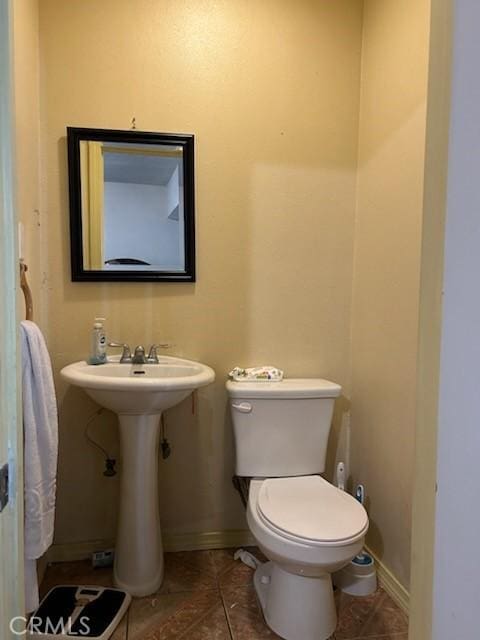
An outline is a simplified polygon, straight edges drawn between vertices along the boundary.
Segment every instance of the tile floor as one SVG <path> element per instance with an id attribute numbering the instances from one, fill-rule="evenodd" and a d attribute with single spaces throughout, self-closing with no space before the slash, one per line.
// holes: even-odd
<path id="1" fill-rule="evenodd" d="M 129 611 L 112 637 L 113 640 L 272 640 L 278 637 L 264 623 L 252 585 L 252 570 L 243 564 L 233 560 L 233 550 L 226 550 L 167 553 L 165 557 L 165 580 L 160 590 L 154 595 L 133 600 Z M 407 640 L 407 617 L 383 590 L 379 589 L 374 595 L 363 598 L 354 598 L 341 593 L 336 593 L 339 620 L 335 640 Z M 88 561 L 50 565 L 41 587 L 42 595 L 57 584 L 112 585 L 112 573 L 110 569 L 92 569 Z M 253 549 L 254 553 L 261 557 L 260 552 Z"/>

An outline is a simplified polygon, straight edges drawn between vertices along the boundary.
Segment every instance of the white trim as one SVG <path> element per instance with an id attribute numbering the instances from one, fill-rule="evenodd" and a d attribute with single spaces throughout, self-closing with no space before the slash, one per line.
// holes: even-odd
<path id="1" fill-rule="evenodd" d="M 438 413 L 435 521 L 435 537 L 433 551 L 433 584 L 432 639 L 437 640 L 467 640 L 480 637 L 478 620 L 480 560 L 476 551 L 480 526 L 480 510 L 478 506 L 478 466 L 480 451 L 480 395 L 478 391 L 478 364 L 480 356 L 478 274 L 480 270 L 480 228 L 479 224 L 480 194 L 479 168 L 480 164 L 480 77 L 478 72 L 480 5 L 478 1 L 454 0 L 453 7 L 451 108 L 450 114 L 443 287 L 441 329 L 440 374 L 438 389 Z"/>
<path id="2" fill-rule="evenodd" d="M 12 78 L 13 44 L 13 3 L 9 0 L 0 0 L 0 300 L 0 465 L 9 462 L 9 503 L 0 515 L 0 636 L 6 640 L 14 637 L 8 625 L 12 617 L 24 615 L 23 513 L 23 439 L 21 411 L 21 370 L 19 360 L 17 297 L 19 271 L 17 251 L 17 228 L 15 210 L 13 119 L 13 82 Z"/>
<path id="3" fill-rule="evenodd" d="M 377 570 L 377 575 L 378 583 L 403 611 L 408 615 L 410 608 L 410 593 L 398 580 L 394 575 L 371 549 L 366 547 L 367 552 L 373 557 Z"/>
<path id="4" fill-rule="evenodd" d="M 248 530 L 227 530 L 221 531 L 170 534 L 163 532 L 164 548 L 166 552 L 179 551 L 202 550 L 239 547 L 244 546 L 255 546 L 255 541 Z M 98 539 L 84 542 L 58 544 L 54 544 L 47 553 L 48 562 L 61 562 L 76 561 L 91 558 L 92 552 L 114 548 L 114 540 Z"/>
<path id="5" fill-rule="evenodd" d="M 432 0 L 431 5 L 429 78 L 428 87 L 425 153 L 424 204 L 422 231 L 422 245 L 417 376 L 414 486 L 412 515 L 411 569 L 410 588 L 411 600 L 409 630 L 410 640 L 432 640 L 432 620 L 437 464 L 437 435 L 443 288 L 444 250 L 450 116 L 452 28 L 454 7 L 451 0 Z M 456 425 L 451 432 L 457 437 Z M 455 392 L 452 396 L 458 403 L 458 397 Z"/>

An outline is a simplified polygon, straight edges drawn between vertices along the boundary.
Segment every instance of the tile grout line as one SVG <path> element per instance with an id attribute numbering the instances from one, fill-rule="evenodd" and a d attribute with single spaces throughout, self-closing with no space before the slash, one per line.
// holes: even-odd
<path id="1" fill-rule="evenodd" d="M 395 640 L 395 638 L 402 638 L 407 632 L 407 640 L 408 638 L 408 628 L 407 630 L 392 632 L 385 634 L 373 634 L 365 635 L 362 633 L 351 640 Z M 389 597 L 384 590 L 372 608 L 371 612 L 362 626 L 362 630 L 365 631 L 371 621 L 377 612 L 381 610 L 386 599 Z"/>
<path id="2" fill-rule="evenodd" d="M 132 604 L 132 601 L 126 613 L 126 620 L 125 625 L 126 629 L 125 636 L 125 640 L 128 640 L 129 636 L 129 622 L 130 612 Z"/>
<path id="3" fill-rule="evenodd" d="M 360 635 L 356 636 L 355 640 L 364 640 L 368 638 L 368 636 L 366 636 L 361 632 L 367 629 L 369 624 L 373 618 L 375 614 L 381 607 L 381 605 L 385 599 L 384 594 L 385 593 L 381 593 L 379 597 L 375 600 L 373 605 L 370 611 L 370 613 L 365 620 L 360 631 Z M 382 638 L 382 634 L 377 634 L 377 638 Z M 375 636 L 370 635 L 370 638 L 374 640 Z M 383 634 L 383 636 L 384 638 L 386 634 Z"/>
<path id="4" fill-rule="evenodd" d="M 215 576 L 216 585 L 220 596 L 225 617 L 230 638 L 230 640 L 235 640 L 234 637 L 233 631 L 227 609 L 223 593 L 220 582 L 220 573 L 217 568 L 212 550 L 210 550 L 209 553 L 214 570 Z"/>
<path id="5" fill-rule="evenodd" d="M 233 638 L 227 613 L 226 612 L 223 597 L 220 592 L 220 588 L 217 569 L 213 557 L 212 551 L 208 549 L 208 554 L 210 558 L 213 568 L 215 580 L 215 587 L 204 589 L 201 591 L 216 591 L 221 597 L 222 606 L 226 620 L 228 629 L 229 630 L 230 640 L 233 640 Z M 168 590 L 165 592 L 157 595 L 157 597 L 179 594 L 196 593 L 190 589 L 181 589 L 172 591 Z M 131 605 L 127 613 L 125 640 L 129 640 L 130 634 L 130 619 Z M 213 606 L 212 609 L 206 612 L 199 620 L 204 619 L 214 608 Z M 198 620 L 187 629 L 184 633 L 188 632 L 195 626 Z M 183 633 L 181 637 L 185 636 Z"/>
<path id="6" fill-rule="evenodd" d="M 222 590 L 220 588 L 219 590 L 223 608 L 224 612 L 230 637 L 230 640 L 235 640 L 233 630 L 230 619 L 228 613 L 225 601 Z"/>
<path id="7" fill-rule="evenodd" d="M 208 617 L 208 615 L 212 613 L 215 609 L 216 605 L 211 606 L 207 611 L 196 620 L 188 626 L 188 628 L 183 631 L 180 636 L 176 636 L 181 640 L 181 638 L 185 638 L 186 634 L 188 633 L 198 625 L 198 623 Z"/>

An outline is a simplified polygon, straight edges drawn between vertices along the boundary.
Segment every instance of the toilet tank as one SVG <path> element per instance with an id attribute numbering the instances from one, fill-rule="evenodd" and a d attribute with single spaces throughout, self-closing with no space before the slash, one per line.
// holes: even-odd
<path id="1" fill-rule="evenodd" d="M 325 469 L 326 452 L 335 398 L 340 395 L 341 388 L 338 384 L 322 379 L 292 379 L 275 382 L 238 382 L 228 381 L 226 385 L 233 424 L 236 453 L 236 475 L 250 477 L 279 477 L 322 473 Z"/>

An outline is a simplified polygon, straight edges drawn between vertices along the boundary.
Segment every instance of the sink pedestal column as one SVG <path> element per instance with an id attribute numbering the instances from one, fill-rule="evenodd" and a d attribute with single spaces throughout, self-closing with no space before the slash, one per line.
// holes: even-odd
<path id="1" fill-rule="evenodd" d="M 137 597 L 146 596 L 157 591 L 163 581 L 163 552 L 161 538 L 158 495 L 158 456 L 160 425 L 160 414 L 150 415 L 133 415 L 119 414 L 119 420 L 122 460 L 119 519 L 118 523 L 114 570 L 114 580 L 116 586 Z"/>

